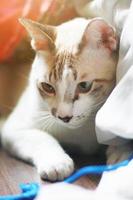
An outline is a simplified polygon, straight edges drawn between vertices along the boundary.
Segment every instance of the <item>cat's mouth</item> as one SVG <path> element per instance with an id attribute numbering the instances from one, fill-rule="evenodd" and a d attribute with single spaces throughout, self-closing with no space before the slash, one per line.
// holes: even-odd
<path id="1" fill-rule="evenodd" d="M 60 119 L 59 117 L 58 119 L 56 118 L 59 124 L 62 124 L 60 125 L 64 126 L 68 128 L 75 129 L 80 127 L 83 126 L 83 125 L 86 120 L 84 119 L 80 119 L 79 121 L 79 118 L 75 117 L 67 117 Z"/>
<path id="2" fill-rule="evenodd" d="M 69 123 L 73 117 L 71 116 L 67 116 L 65 117 L 58 117 L 59 119 L 65 123 Z"/>
<path id="3" fill-rule="evenodd" d="M 73 117 L 66 117 L 62 118 L 58 117 L 57 119 L 56 117 L 56 121 L 61 125 L 67 127 L 69 127 L 72 122 Z"/>

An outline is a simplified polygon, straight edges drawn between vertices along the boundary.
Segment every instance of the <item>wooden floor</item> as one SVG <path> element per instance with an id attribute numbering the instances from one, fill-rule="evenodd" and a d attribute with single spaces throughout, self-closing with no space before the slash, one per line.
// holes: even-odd
<path id="1" fill-rule="evenodd" d="M 19 188 L 19 184 L 22 183 L 39 182 L 37 183 L 48 184 L 45 182 L 40 180 L 39 176 L 36 171 L 35 167 L 14 158 L 8 155 L 5 151 L 0 148 L 0 195 L 11 194 L 15 194 L 20 192 Z M 83 177 L 74 184 L 82 185 L 84 187 L 94 189 L 96 186 L 99 180 L 99 177 L 95 176 L 87 176 Z M 91 163 L 88 163 L 88 157 L 76 157 L 76 159 L 75 159 L 78 166 L 78 167 L 83 166 Z M 79 159 L 81 161 L 78 163 Z M 95 158 L 96 160 L 99 158 Z"/>

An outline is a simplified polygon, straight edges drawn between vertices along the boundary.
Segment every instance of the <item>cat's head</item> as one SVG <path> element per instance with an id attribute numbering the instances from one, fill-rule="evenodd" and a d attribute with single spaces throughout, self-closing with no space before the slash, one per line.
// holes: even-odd
<path id="1" fill-rule="evenodd" d="M 96 18 L 92 20 L 89 20 L 78 18 L 55 27 L 41 24 L 27 19 L 21 19 L 21 22 L 25 27 L 29 33 L 32 39 L 31 44 L 33 48 L 36 52 L 36 56 L 33 65 L 31 75 L 31 81 L 36 87 L 41 98 L 45 102 L 50 113 L 61 123 L 70 127 L 75 127 L 80 126 L 87 120 L 91 113 L 96 111 L 105 100 L 110 93 L 115 83 L 115 73 L 117 61 L 117 54 L 118 45 L 116 33 L 110 25 L 102 19 Z"/>

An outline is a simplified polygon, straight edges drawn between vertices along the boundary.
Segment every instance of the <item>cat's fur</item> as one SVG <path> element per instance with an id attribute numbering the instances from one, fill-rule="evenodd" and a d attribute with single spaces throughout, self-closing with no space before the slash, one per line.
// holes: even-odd
<path id="1" fill-rule="evenodd" d="M 101 19 L 88 20 L 80 18 L 65 23 L 56 27 L 40 24 L 30 20 L 21 19 L 21 23 L 25 26 L 32 39 L 31 44 L 36 53 L 29 79 L 29 83 L 19 102 L 14 111 L 10 116 L 4 126 L 2 132 L 2 142 L 4 147 L 11 153 L 17 157 L 33 163 L 42 177 L 51 180 L 60 180 L 70 175 L 74 169 L 74 165 L 73 161 L 60 145 L 61 142 L 72 145 L 81 150 L 88 153 L 93 153 L 98 147 L 96 139 L 94 121 L 96 112 L 106 99 L 114 86 L 115 82 L 115 73 L 117 61 L 117 51 L 118 43 L 115 31 L 108 23 Z M 43 82 L 50 83 L 51 87 Z"/>

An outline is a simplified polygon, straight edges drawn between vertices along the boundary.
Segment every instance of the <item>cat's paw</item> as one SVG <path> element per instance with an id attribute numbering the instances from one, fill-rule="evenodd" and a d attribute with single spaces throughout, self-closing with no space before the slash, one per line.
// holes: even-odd
<path id="1" fill-rule="evenodd" d="M 109 146 L 107 150 L 107 164 L 114 164 L 121 161 L 128 159 L 130 155 L 132 155 L 133 148 L 132 145 L 133 144 L 127 143 L 119 146 Z"/>
<path id="2" fill-rule="evenodd" d="M 74 163 L 72 159 L 66 154 L 62 154 L 64 155 L 57 156 L 53 155 L 53 157 L 48 157 L 45 161 L 43 158 L 43 162 L 41 159 L 40 161 L 37 166 L 36 166 L 39 173 L 42 179 L 53 181 L 62 180 L 67 177 L 73 172 L 74 168 Z"/>

